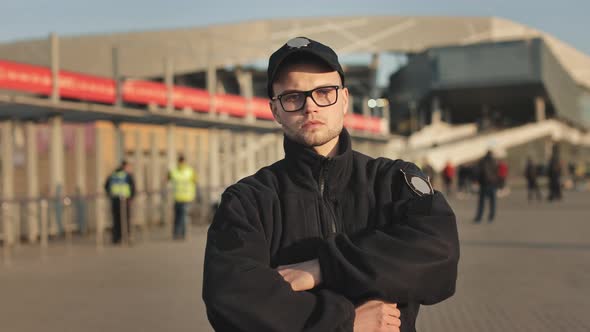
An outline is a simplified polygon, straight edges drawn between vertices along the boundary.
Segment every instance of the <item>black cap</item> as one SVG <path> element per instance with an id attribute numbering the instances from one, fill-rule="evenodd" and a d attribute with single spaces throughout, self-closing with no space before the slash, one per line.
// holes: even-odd
<path id="1" fill-rule="evenodd" d="M 290 56 L 296 53 L 306 54 L 310 54 L 317 57 L 333 69 L 338 72 L 344 86 L 344 72 L 338 60 L 337 54 L 329 47 L 323 44 L 305 37 L 297 37 L 290 40 L 270 56 L 267 74 L 267 90 L 269 98 L 273 97 L 272 85 L 276 75 L 285 59 Z"/>

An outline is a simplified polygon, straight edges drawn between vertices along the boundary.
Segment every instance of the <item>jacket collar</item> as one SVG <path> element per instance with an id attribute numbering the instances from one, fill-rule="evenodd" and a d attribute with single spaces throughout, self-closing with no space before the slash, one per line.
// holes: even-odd
<path id="1" fill-rule="evenodd" d="M 350 135 L 344 127 L 339 137 L 338 155 L 329 158 L 319 155 L 312 148 L 300 144 L 292 140 L 285 136 L 284 140 L 285 160 L 289 174 L 295 182 L 310 190 L 319 191 L 319 183 L 320 173 L 323 172 L 325 179 L 325 186 L 324 195 L 328 194 L 328 197 L 334 197 L 336 193 L 341 192 L 349 181 L 352 173 L 353 158 Z"/>

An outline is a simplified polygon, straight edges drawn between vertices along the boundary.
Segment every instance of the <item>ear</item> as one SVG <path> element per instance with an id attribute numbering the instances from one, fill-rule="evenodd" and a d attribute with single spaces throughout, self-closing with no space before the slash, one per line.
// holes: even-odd
<path id="1" fill-rule="evenodd" d="M 349 90 L 345 87 L 344 86 L 341 90 L 340 94 L 341 94 L 340 98 L 342 98 L 343 106 L 343 114 L 347 114 L 348 113 L 349 105 Z"/>
<path id="2" fill-rule="evenodd" d="M 276 122 L 282 125 L 279 114 L 279 110 L 277 109 L 276 102 L 272 100 L 269 100 L 269 106 Z"/>

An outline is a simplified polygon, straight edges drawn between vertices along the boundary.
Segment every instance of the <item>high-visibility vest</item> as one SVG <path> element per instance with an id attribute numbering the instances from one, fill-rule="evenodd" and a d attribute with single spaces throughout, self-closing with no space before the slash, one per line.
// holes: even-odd
<path id="1" fill-rule="evenodd" d="M 129 198 L 131 195 L 131 188 L 130 184 L 126 181 L 127 177 L 127 173 L 123 171 L 118 171 L 113 173 L 110 177 L 109 182 L 109 187 L 110 191 L 109 193 L 111 197 Z"/>
<path id="2" fill-rule="evenodd" d="M 171 179 L 173 184 L 174 192 L 174 197 L 176 202 L 190 202 L 195 199 L 196 191 L 196 176 L 194 171 L 191 167 L 187 166 L 182 166 L 175 169 L 171 171 Z"/>

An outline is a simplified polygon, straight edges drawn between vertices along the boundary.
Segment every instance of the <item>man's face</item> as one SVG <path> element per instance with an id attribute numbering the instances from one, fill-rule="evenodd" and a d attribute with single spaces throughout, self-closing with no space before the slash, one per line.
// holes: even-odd
<path id="1" fill-rule="evenodd" d="M 300 111 L 290 112 L 285 112 L 278 99 L 270 102 L 271 109 L 276 120 L 282 127 L 287 137 L 301 144 L 312 147 L 321 147 L 337 140 L 343 126 L 343 120 L 348 108 L 348 91 L 345 87 L 337 90 L 338 96 L 337 102 L 333 105 L 324 107 L 319 106 L 308 96 L 304 106 Z M 276 96 L 289 92 L 307 91 L 324 86 L 341 86 L 341 79 L 337 71 L 327 71 L 321 66 L 317 64 L 295 64 L 287 67 L 273 84 L 273 89 Z"/>

